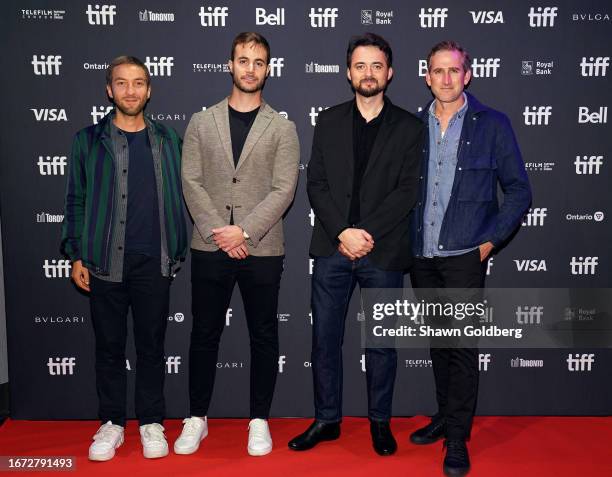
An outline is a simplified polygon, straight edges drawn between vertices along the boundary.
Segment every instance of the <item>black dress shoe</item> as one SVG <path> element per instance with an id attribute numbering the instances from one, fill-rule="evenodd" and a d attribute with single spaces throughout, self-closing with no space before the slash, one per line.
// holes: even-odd
<path id="1" fill-rule="evenodd" d="M 410 435 L 410 441 L 414 444 L 421 445 L 432 444 L 445 436 L 446 427 L 444 419 L 434 419 L 426 426 L 417 430 Z"/>
<path id="2" fill-rule="evenodd" d="M 300 451 L 311 449 L 322 441 L 331 441 L 339 438 L 340 434 L 340 423 L 326 423 L 314 421 L 308 429 L 303 433 L 291 440 L 288 444 L 289 449 Z"/>
<path id="3" fill-rule="evenodd" d="M 448 439 L 445 441 L 446 453 L 443 465 L 443 468 L 445 475 L 453 477 L 458 477 L 466 475 L 470 469 L 470 464 L 468 451 L 464 440 L 460 439 Z"/>
<path id="4" fill-rule="evenodd" d="M 374 449 L 380 456 L 386 456 L 394 454 L 397 449 L 397 443 L 391 431 L 389 422 L 379 421 L 370 421 L 370 430 Z"/>

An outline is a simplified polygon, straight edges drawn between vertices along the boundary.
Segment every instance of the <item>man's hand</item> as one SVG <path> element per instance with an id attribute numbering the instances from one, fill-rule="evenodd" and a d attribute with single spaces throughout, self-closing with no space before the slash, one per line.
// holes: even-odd
<path id="1" fill-rule="evenodd" d="M 479 246 L 480 256 L 480 260 L 481 262 L 487 259 L 487 258 L 491 252 L 494 247 L 494 246 L 491 241 L 484 243 Z"/>
<path id="2" fill-rule="evenodd" d="M 364 229 L 346 228 L 338 237 L 343 247 L 339 248 L 340 252 L 349 258 L 353 256 L 352 261 L 356 258 L 360 258 L 368 254 L 374 248 L 374 241 L 372 236 Z M 348 255 L 342 251 L 348 252 Z"/>
<path id="3" fill-rule="evenodd" d="M 227 252 L 230 257 L 236 259 L 242 259 L 246 258 L 249 254 L 247 247 L 245 243 L 242 243 L 242 244 L 235 248 Z"/>
<path id="4" fill-rule="evenodd" d="M 347 248 L 341 243 L 338 246 L 338 250 L 339 252 L 350 260 L 353 261 L 357 259 L 357 257 L 349 252 Z"/>
<path id="5" fill-rule="evenodd" d="M 228 252 L 233 249 L 244 243 L 245 239 L 244 238 L 242 229 L 235 225 L 228 225 L 223 227 L 212 229 L 213 235 L 213 239 L 216 245 L 225 252 Z"/>
<path id="6" fill-rule="evenodd" d="M 81 289 L 85 291 L 90 292 L 90 288 L 89 273 L 88 269 L 83 265 L 81 260 L 77 260 L 73 262 L 72 267 L 71 277 L 75 284 Z"/>

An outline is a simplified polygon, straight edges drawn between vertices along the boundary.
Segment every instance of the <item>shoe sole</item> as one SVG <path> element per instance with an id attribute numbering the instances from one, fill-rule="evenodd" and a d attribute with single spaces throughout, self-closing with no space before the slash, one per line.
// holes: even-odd
<path id="1" fill-rule="evenodd" d="M 106 453 L 98 454 L 93 456 L 90 452 L 88 455 L 88 460 L 93 461 L 99 462 L 111 460 L 115 455 L 115 450 L 120 447 L 123 443 L 124 442 L 124 438 L 122 437 L 115 447 L 111 449 Z"/>
<path id="2" fill-rule="evenodd" d="M 413 438 L 411 435 L 409 439 L 412 444 L 419 445 L 427 445 L 432 444 L 442 439 L 444 439 L 444 436 L 440 436 L 436 438 L 432 439 Z"/>
<path id="3" fill-rule="evenodd" d="M 257 450 L 251 449 L 247 447 L 248 454 L 251 456 L 263 456 L 269 454 L 272 450 L 272 446 L 269 446 L 271 447 L 261 450 Z"/>
<path id="4" fill-rule="evenodd" d="M 182 449 L 177 449 L 175 441 L 175 446 L 173 448 L 175 454 L 180 455 L 189 455 L 194 453 L 198 450 L 201 443 L 204 438 L 206 438 L 208 434 L 208 431 L 205 431 L 202 435 L 199 442 L 193 447 L 181 450 Z"/>
<path id="5" fill-rule="evenodd" d="M 451 477 L 460 477 L 464 476 L 468 474 L 470 470 L 470 468 L 460 469 L 452 468 L 446 467 L 448 466 L 443 466 L 443 470 L 445 475 Z"/>
<path id="6" fill-rule="evenodd" d="M 165 449 L 153 451 L 147 451 L 143 449 L 143 456 L 148 459 L 152 459 L 161 458 L 166 456 L 170 453 L 169 452 L 168 448 L 165 448 Z"/>
<path id="7" fill-rule="evenodd" d="M 308 447 L 297 448 L 289 446 L 288 446 L 290 450 L 297 451 L 299 452 L 309 450 L 315 447 L 322 442 L 331 441 L 332 441 L 336 440 L 340 438 L 340 433 L 338 433 L 338 435 L 333 436 L 319 439 L 319 441 L 313 445 Z"/>

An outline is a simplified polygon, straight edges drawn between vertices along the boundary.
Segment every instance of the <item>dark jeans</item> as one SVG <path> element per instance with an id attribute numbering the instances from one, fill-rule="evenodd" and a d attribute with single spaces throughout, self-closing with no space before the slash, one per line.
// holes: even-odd
<path id="1" fill-rule="evenodd" d="M 466 348 L 437 348 L 431 347 L 430 351 L 436 387 L 436 395 L 438 406 L 438 412 L 434 419 L 443 417 L 446 421 L 446 436 L 452 439 L 469 439 L 477 401 L 479 373 L 478 364 L 478 349 L 474 347 Z M 478 248 L 476 250 L 463 255 L 451 257 L 415 258 L 410 275 L 413 288 L 462 288 L 483 288 L 486 274 L 486 260 L 481 262 Z"/>
<path id="2" fill-rule="evenodd" d="M 283 268 L 283 256 L 256 257 L 251 255 L 241 260 L 230 258 L 224 251 L 208 252 L 192 250 L 192 302 L 193 324 L 191 335 L 189 372 L 190 410 L 192 416 L 207 416 L 214 384 L 220 338 L 224 328 L 226 314 L 235 284 L 238 283 L 244 305 L 251 346 L 250 387 L 250 418 L 268 419 L 277 375 L 279 354 L 277 309 L 280 281 Z"/>
<path id="3" fill-rule="evenodd" d="M 363 288 L 401 288 L 403 284 L 403 273 L 399 271 L 386 271 L 378 268 L 371 264 L 368 257 L 351 261 L 336 251 L 331 257 L 315 257 L 312 285 L 311 305 L 313 316 L 312 363 L 314 384 L 315 416 L 316 421 L 332 423 L 342 421 L 342 385 L 343 381 L 342 352 L 346 315 L 352 293 L 357 283 Z M 371 420 L 388 421 L 391 417 L 392 400 L 397 366 L 397 354 L 395 348 L 366 348 L 366 374 L 368 393 L 368 415 Z"/>
<path id="4" fill-rule="evenodd" d="M 136 353 L 135 412 L 140 424 L 162 423 L 165 413 L 165 402 L 163 393 L 165 373 L 164 342 L 169 310 L 169 293 L 170 279 L 161 275 L 160 259 L 136 254 L 126 254 L 124 258 L 123 281 L 119 283 L 101 280 L 90 274 L 90 304 L 96 344 L 96 380 L 99 403 L 99 417 L 102 422 L 110 421 L 124 427 L 126 418 L 126 344 L 128 307 L 132 309 Z"/>

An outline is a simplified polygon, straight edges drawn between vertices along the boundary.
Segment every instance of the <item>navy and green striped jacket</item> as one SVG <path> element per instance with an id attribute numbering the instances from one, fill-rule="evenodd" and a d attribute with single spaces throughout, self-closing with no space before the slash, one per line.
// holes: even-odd
<path id="1" fill-rule="evenodd" d="M 72 261 L 80 260 L 95 273 L 105 275 L 109 273 L 111 256 L 110 249 L 113 232 L 113 210 L 115 187 L 115 163 L 110 128 L 114 112 L 110 111 L 99 123 L 80 130 L 76 135 L 73 142 L 66 190 L 64 219 L 62 229 L 62 250 Z M 185 257 L 188 244 L 186 227 L 184 218 L 181 179 L 181 155 L 182 141 L 174 129 L 167 127 L 160 123 L 146 118 L 147 125 L 155 138 L 156 146 L 160 148 L 165 229 L 170 270 L 178 262 Z"/>

